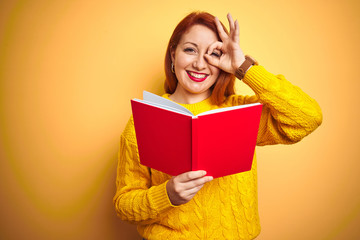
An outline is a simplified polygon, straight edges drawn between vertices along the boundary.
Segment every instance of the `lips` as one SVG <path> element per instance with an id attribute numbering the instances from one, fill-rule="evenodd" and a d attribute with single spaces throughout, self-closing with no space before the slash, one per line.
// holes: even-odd
<path id="1" fill-rule="evenodd" d="M 201 82 L 205 80 L 209 75 L 207 74 L 199 73 L 190 71 L 186 71 L 190 79 L 196 82 Z"/>

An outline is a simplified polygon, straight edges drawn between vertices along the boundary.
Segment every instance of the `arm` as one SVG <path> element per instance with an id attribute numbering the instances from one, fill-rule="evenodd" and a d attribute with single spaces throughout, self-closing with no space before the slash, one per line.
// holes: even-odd
<path id="1" fill-rule="evenodd" d="M 261 66 L 253 66 L 246 74 L 243 80 L 257 95 L 244 99 L 245 103 L 255 102 L 259 102 L 263 103 L 263 110 L 260 123 L 257 145 L 261 145 L 278 144 L 278 143 L 287 144 L 296 143 L 316 129 L 322 123 L 322 113 L 318 103 L 299 88 L 293 85 L 289 82 L 281 75 L 274 75 L 268 72 Z"/>
<path id="2" fill-rule="evenodd" d="M 252 66 L 246 73 L 243 80 L 256 94 L 256 96 L 245 98 L 236 99 L 232 98 L 233 104 L 240 104 L 254 102 L 260 102 L 264 104 L 260 125 L 257 144 L 262 145 L 282 143 L 287 144 L 298 142 L 304 137 L 316 129 L 322 123 L 322 114 L 319 105 L 299 88 L 291 84 L 281 75 L 276 76 L 268 72 L 262 66 Z M 212 52 L 215 48 L 223 53 L 220 58 L 211 58 L 210 55 L 206 57 L 207 61 L 211 64 L 227 72 L 234 74 L 239 67 L 245 61 L 245 57 L 239 45 L 239 25 L 237 21 L 234 22 L 230 14 L 228 14 L 228 18 L 230 29 L 229 35 L 225 32 L 218 19 L 214 19 L 222 42 L 213 43 L 208 52 Z"/>

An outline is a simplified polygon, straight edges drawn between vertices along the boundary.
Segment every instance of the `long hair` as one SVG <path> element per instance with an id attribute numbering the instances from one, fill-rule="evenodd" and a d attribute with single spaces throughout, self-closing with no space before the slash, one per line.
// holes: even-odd
<path id="1" fill-rule="evenodd" d="M 168 44 L 166 53 L 165 58 L 165 73 L 166 77 L 164 86 L 165 92 L 170 94 L 174 93 L 178 83 L 178 81 L 175 75 L 171 70 L 171 52 L 175 50 L 182 36 L 188 29 L 194 25 L 198 24 L 203 25 L 207 27 L 211 30 L 217 35 L 218 41 L 221 41 L 215 22 L 215 17 L 207 12 L 193 12 L 188 15 L 176 26 L 170 39 Z M 220 72 L 218 78 L 212 87 L 210 88 L 212 92 L 211 96 L 211 100 L 213 104 L 218 105 L 222 105 L 227 97 L 235 93 L 234 87 L 235 81 L 235 75 L 225 72 L 220 69 Z M 227 34 L 229 33 L 221 22 L 223 27 Z"/>

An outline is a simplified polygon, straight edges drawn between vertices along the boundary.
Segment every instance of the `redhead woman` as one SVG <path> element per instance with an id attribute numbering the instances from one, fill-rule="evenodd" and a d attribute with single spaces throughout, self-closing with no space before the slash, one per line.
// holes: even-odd
<path id="1" fill-rule="evenodd" d="M 165 92 L 164 97 L 180 104 L 188 109 L 196 115 L 202 112 L 223 107 L 261 102 L 263 107 L 257 141 L 258 146 L 277 144 L 291 144 L 296 143 L 316 129 L 323 122 L 320 108 L 316 101 L 310 97 L 299 88 L 293 85 L 282 76 L 270 73 L 250 56 L 245 56 L 239 45 L 239 24 L 228 14 L 229 32 L 217 18 L 206 12 L 194 12 L 185 17 L 176 27 L 169 41 L 165 58 Z M 151 239 L 255 239 L 260 232 L 257 196 L 257 162 L 254 154 L 252 170 L 214 179 L 203 171 L 193 171 L 173 176 L 151 169 L 140 164 L 133 121 L 131 117 L 121 137 L 117 175 L 117 189 L 114 198 L 115 209 L 121 219 L 138 225 L 138 231 L 143 238 Z M 255 92 L 254 96 L 236 95 L 234 89 L 235 81 L 243 81 Z"/>

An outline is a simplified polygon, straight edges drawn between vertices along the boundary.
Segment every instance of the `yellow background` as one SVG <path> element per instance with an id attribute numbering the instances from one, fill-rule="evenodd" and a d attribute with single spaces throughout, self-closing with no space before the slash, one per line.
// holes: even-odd
<path id="1" fill-rule="evenodd" d="M 0 239 L 139 239 L 134 226 L 122 221 L 115 216 L 112 200 L 115 189 L 115 171 L 119 136 L 130 115 L 130 98 L 141 97 L 142 89 L 161 94 L 164 79 L 163 62 L 167 42 L 176 24 L 191 10 L 205 10 L 217 15 L 226 24 L 226 13 L 230 11 L 240 24 L 240 43 L 244 52 L 253 56 L 272 73 L 283 75 L 318 101 L 323 110 L 324 120 L 320 128 L 296 145 L 258 147 L 259 189 L 259 206 L 262 228 L 260 239 L 355 239 L 360 237 L 360 209 L 359 105 L 360 1 L 343 0 L 295 1 L 284 0 L 232 1 L 185 0 L 172 2 L 167 0 L 139 1 L 32 0 L 28 1 L 0 1 L 0 158 Z M 251 93 L 245 85 L 238 83 L 238 93 Z"/>

